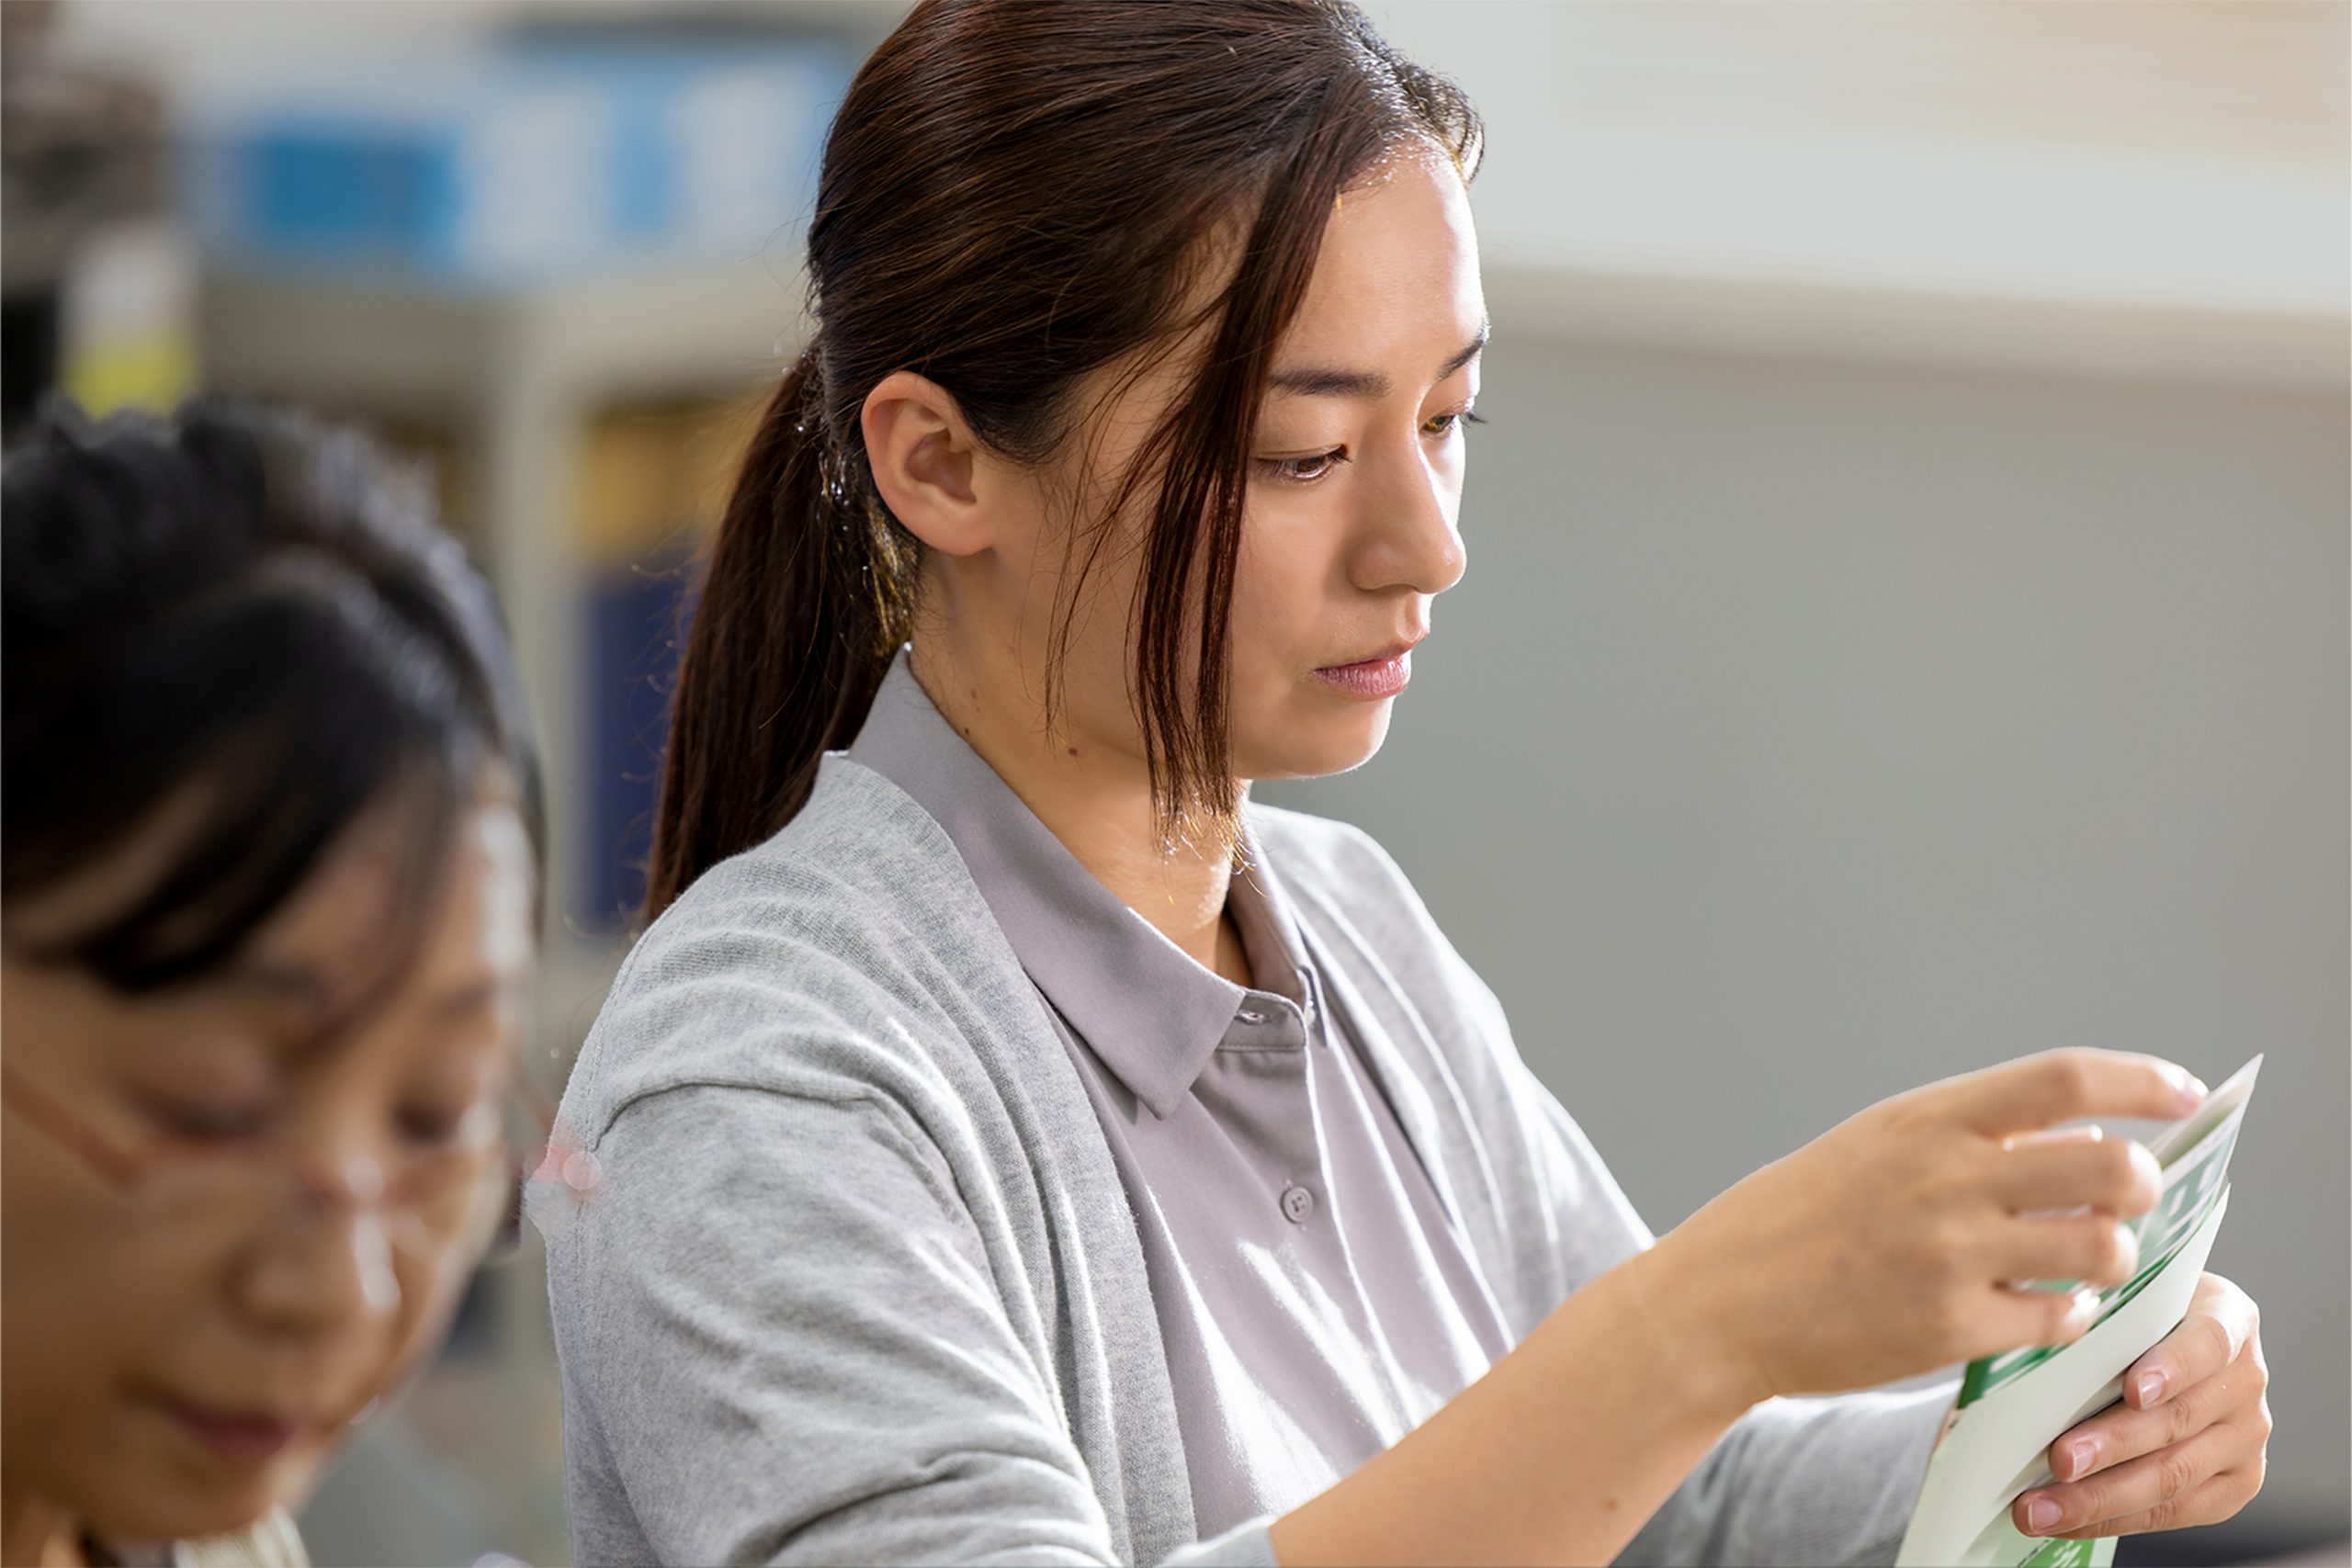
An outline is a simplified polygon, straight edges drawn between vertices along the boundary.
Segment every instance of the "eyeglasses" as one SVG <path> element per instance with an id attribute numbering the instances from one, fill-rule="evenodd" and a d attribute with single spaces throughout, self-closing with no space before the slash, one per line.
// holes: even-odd
<path id="1" fill-rule="evenodd" d="M 387 1168 L 369 1162 L 340 1174 L 310 1150 L 269 1139 L 231 1143 L 160 1133 L 129 1143 L 108 1135 L 11 1067 L 0 1063 L 0 1103 L 76 1155 L 136 1208 L 142 1222 L 188 1242 L 232 1239 L 292 1209 L 329 1213 L 345 1207 L 378 1213 L 391 1246 L 416 1261 L 439 1262 L 464 1247 L 485 1247 L 491 1257 L 510 1255 L 520 1242 L 522 1186 L 527 1179 L 552 1179 L 583 1197 L 598 1183 L 594 1158 L 554 1137 L 546 1100 L 526 1083 L 500 1101 L 485 1101 L 470 1109 L 449 1139 L 409 1152 Z"/>

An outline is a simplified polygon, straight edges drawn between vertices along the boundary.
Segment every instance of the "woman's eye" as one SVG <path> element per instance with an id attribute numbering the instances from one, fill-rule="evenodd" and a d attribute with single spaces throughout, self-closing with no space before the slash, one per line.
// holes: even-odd
<path id="1" fill-rule="evenodd" d="M 1283 480 L 1297 483 L 1310 483 L 1326 477 L 1339 466 L 1350 460 L 1347 449 L 1343 446 L 1308 457 L 1293 458 L 1261 459 L 1268 471 Z"/>
<path id="2" fill-rule="evenodd" d="M 420 1106 L 405 1109 L 399 1115 L 399 1128 L 403 1136 L 419 1146 L 435 1147 L 488 1143 L 496 1138 L 501 1120 L 501 1109 L 494 1101 L 476 1100 L 458 1105 Z"/>
<path id="3" fill-rule="evenodd" d="M 1484 418 L 1466 407 L 1461 410 L 1435 416 L 1424 425 L 1425 433 L 1433 435 L 1444 435 L 1458 427 L 1487 423 Z"/>
<path id="4" fill-rule="evenodd" d="M 272 1109 L 266 1103 L 205 1105 L 188 1101 L 150 1100 L 148 1109 L 151 1118 L 172 1138 L 194 1142 L 237 1142 L 256 1137 L 266 1131 Z"/>
<path id="5" fill-rule="evenodd" d="M 454 1142 L 467 1123 L 467 1107 L 447 1108 L 420 1107 L 406 1109 L 400 1113 L 399 1123 L 401 1134 L 413 1143 L 426 1145 L 439 1145 Z"/>

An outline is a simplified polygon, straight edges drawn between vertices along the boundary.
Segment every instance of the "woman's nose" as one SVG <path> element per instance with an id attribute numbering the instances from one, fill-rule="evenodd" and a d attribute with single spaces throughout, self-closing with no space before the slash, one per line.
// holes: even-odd
<path id="1" fill-rule="evenodd" d="M 319 1333 L 399 1309 L 401 1291 L 386 1211 L 376 1201 L 383 1189 L 383 1174 L 372 1159 L 349 1160 L 334 1172 L 341 1193 L 329 1199 L 311 1190 L 271 1219 L 253 1239 L 241 1261 L 235 1284 L 239 1306 L 253 1318 L 279 1332 Z"/>
<path id="2" fill-rule="evenodd" d="M 1456 525 L 1460 490 L 1459 473 L 1417 449 L 1387 465 L 1390 477 L 1372 489 L 1365 539 L 1357 553 L 1354 574 L 1356 586 L 1370 592 L 1407 586 L 1419 593 L 1434 596 L 1459 582 L 1466 569 L 1466 552 Z"/>

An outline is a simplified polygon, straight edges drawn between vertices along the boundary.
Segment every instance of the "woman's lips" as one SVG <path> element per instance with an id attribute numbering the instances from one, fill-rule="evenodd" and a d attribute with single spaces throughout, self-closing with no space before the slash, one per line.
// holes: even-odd
<path id="1" fill-rule="evenodd" d="M 320 1429 L 317 1423 L 302 1418 L 203 1410 L 169 1399 L 162 1401 L 164 1409 L 196 1438 L 221 1458 L 243 1464 L 260 1464 L 298 1443 L 311 1440 Z"/>
<path id="2" fill-rule="evenodd" d="M 1336 689 L 1351 697 L 1372 700 L 1392 697 L 1404 689 L 1410 677 L 1410 649 L 1392 656 L 1315 671 L 1316 675 Z"/>

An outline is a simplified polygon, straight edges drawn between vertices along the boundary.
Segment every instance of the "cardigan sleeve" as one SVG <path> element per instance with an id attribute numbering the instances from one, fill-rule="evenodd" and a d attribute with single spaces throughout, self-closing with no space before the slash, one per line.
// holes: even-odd
<path id="1" fill-rule="evenodd" d="M 1849 1568 L 1894 1562 L 1933 1442 L 1953 1397 L 1952 1383 L 1897 1393 L 1873 1392 L 1815 1399 L 1777 1399 L 1758 1406 L 1737 1422 L 1616 1560 L 1623 1564 L 1784 1564 Z"/>
<path id="2" fill-rule="evenodd" d="M 567 1441 L 599 1448 L 568 1455 L 574 1519 L 629 1517 L 633 1531 L 574 1540 L 583 1563 L 641 1549 L 662 1562 L 1114 1563 L 1113 1531 L 1062 1415 L 1052 1375 L 1015 1330 L 951 1179 L 912 1125 L 878 1100 L 825 1100 L 758 1087 L 686 1084 L 630 1101 L 597 1141 L 604 1184 L 589 1201 L 549 1223 L 550 1300 L 567 1393 Z M 1170 1563 L 1272 1563 L 1264 1520 L 1172 1556 Z"/>

